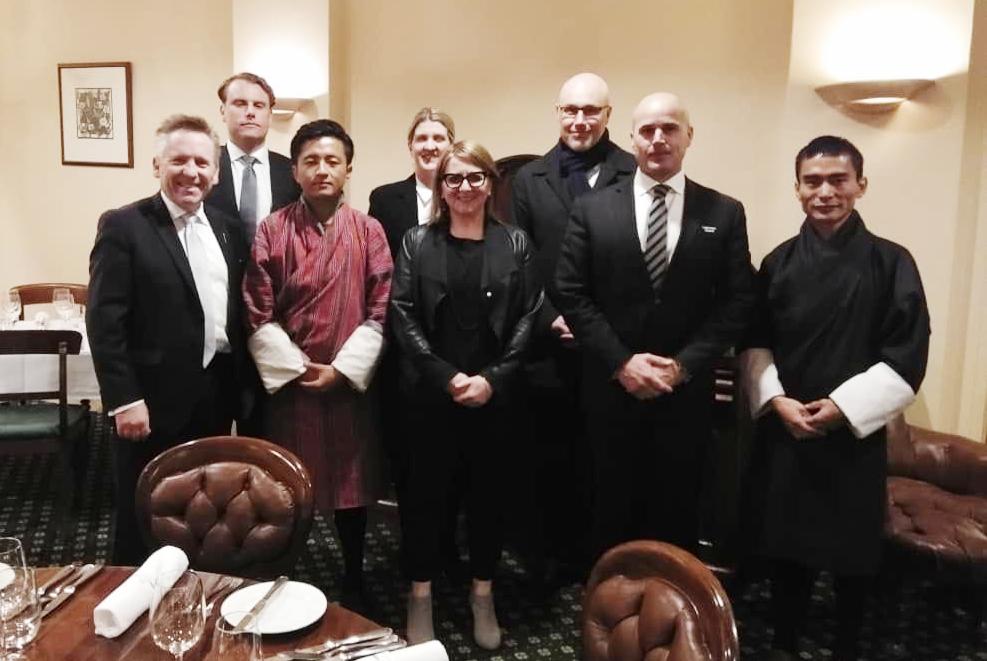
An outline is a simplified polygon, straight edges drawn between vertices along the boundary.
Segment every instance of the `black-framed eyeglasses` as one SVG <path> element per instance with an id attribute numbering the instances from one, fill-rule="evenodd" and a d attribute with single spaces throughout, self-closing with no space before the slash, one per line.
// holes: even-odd
<path id="1" fill-rule="evenodd" d="M 487 173 L 477 171 L 466 173 L 448 173 L 442 176 L 442 180 L 445 185 L 452 189 L 460 188 L 464 180 L 469 184 L 471 188 L 476 188 L 482 186 L 485 182 L 487 178 Z"/>
<path id="2" fill-rule="evenodd" d="M 608 110 L 611 106 L 585 106 L 567 105 L 565 106 L 560 106 L 559 110 L 565 117 L 574 118 L 579 114 L 580 110 L 585 118 L 597 118 L 602 114 L 604 110 Z"/>

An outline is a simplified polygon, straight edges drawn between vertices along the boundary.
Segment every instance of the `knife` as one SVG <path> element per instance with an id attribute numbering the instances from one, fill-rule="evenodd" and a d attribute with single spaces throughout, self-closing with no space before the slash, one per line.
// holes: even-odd
<path id="1" fill-rule="evenodd" d="M 271 599 L 275 597 L 289 580 L 287 576 L 283 575 L 277 578 L 267 592 L 254 606 L 247 615 L 243 617 L 237 625 L 237 629 L 242 629 L 256 620 Z"/>
<path id="2" fill-rule="evenodd" d="M 46 605 L 40 616 L 44 618 L 59 607 L 63 603 L 75 594 L 79 587 L 102 570 L 103 566 L 101 563 L 94 565 L 89 565 L 88 569 L 84 567 L 79 575 L 67 586 L 62 591 L 58 596 Z"/>

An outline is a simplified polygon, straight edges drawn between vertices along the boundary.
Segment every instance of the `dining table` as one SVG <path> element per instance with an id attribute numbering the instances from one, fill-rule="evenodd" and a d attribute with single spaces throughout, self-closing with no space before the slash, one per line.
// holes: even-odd
<path id="1" fill-rule="evenodd" d="M 95 635 L 93 611 L 101 601 L 137 570 L 133 567 L 106 566 L 92 578 L 82 585 L 72 597 L 42 620 L 37 638 L 24 649 L 23 657 L 31 661 L 118 661 L 165 661 L 175 657 L 156 646 L 151 635 L 148 612 L 143 613 L 122 635 L 111 639 Z M 262 638 L 263 654 L 265 658 L 277 653 L 321 644 L 330 639 L 337 639 L 378 629 L 380 625 L 331 601 L 321 618 L 303 629 L 283 634 L 264 634 Z M 208 658 L 216 621 L 220 614 L 222 602 L 228 595 L 222 593 L 207 619 L 204 633 L 193 647 L 184 654 L 183 661 L 202 661 Z M 198 572 L 208 596 L 211 586 L 217 585 L 223 575 Z M 37 578 L 39 585 L 59 571 L 59 567 L 37 569 Z M 256 581 L 245 581 L 244 587 Z"/>
<path id="2" fill-rule="evenodd" d="M 89 346 L 85 325 L 81 318 L 77 317 L 67 321 L 52 319 L 46 322 L 44 329 L 40 328 L 37 322 L 26 320 L 17 321 L 13 326 L 14 330 L 76 330 L 82 334 L 82 342 L 79 354 L 67 355 L 67 390 L 70 403 L 77 403 L 83 400 L 97 400 L 100 396 L 99 387 Z M 0 355 L 0 392 L 37 392 L 58 390 L 59 367 L 57 355 Z"/>

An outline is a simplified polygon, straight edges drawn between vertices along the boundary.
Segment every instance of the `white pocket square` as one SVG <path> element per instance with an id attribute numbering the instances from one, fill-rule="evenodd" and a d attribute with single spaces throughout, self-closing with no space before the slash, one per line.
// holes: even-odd
<path id="1" fill-rule="evenodd" d="M 704 232 L 709 233 L 715 233 L 715 232 L 717 228 L 713 226 L 702 225 L 701 228 Z"/>

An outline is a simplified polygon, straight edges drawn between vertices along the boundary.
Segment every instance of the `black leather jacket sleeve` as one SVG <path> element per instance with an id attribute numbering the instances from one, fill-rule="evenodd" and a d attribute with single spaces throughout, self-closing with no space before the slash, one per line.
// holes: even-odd
<path id="1" fill-rule="evenodd" d="M 419 292 L 420 285 L 416 266 L 422 241 L 429 226 L 423 225 L 411 229 L 405 234 L 396 260 L 389 306 L 390 321 L 396 338 L 404 355 L 424 378 L 435 387 L 444 390 L 451 379 L 459 370 L 435 354 L 426 336 L 423 320 L 425 316 Z"/>

